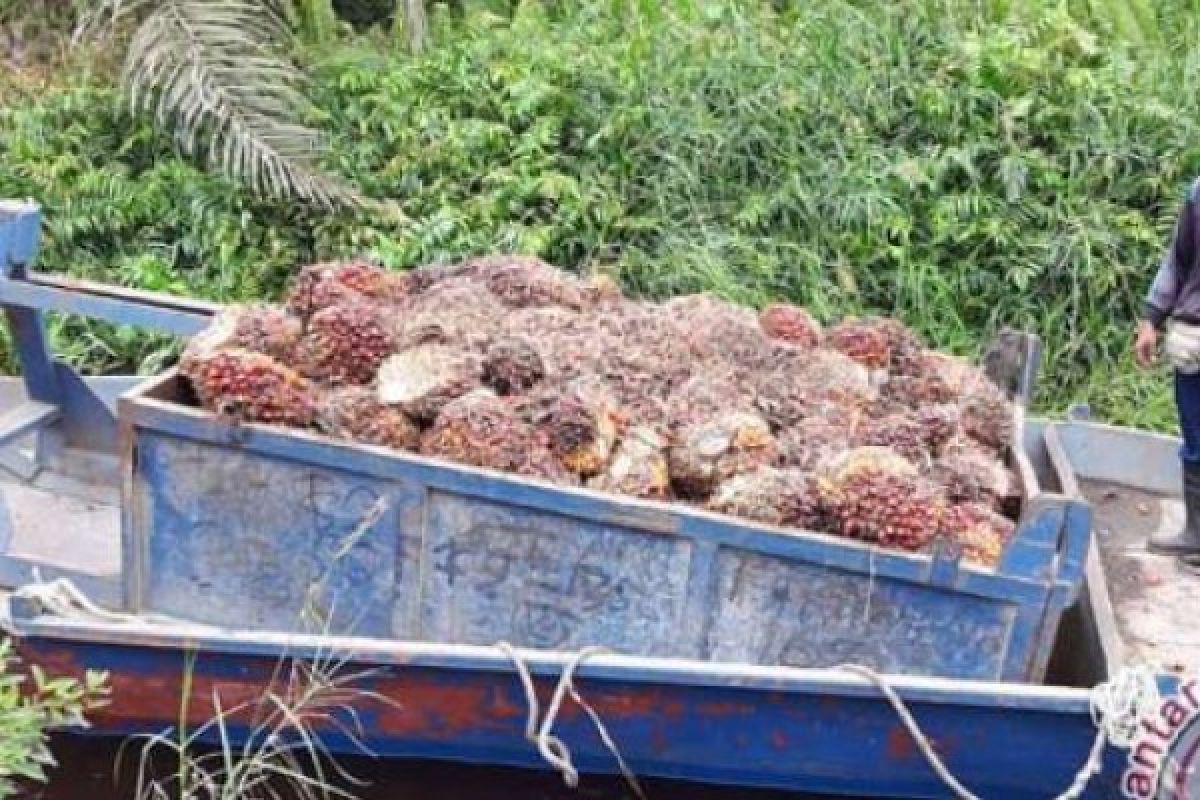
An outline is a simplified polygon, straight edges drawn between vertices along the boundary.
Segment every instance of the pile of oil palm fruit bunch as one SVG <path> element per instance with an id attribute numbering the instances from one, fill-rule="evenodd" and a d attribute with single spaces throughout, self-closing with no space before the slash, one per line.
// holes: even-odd
<path id="1" fill-rule="evenodd" d="M 947 542 L 976 565 L 995 568 L 1014 529 L 1017 483 L 1006 462 L 1014 425 L 1012 401 L 976 365 L 927 348 L 900 322 L 886 318 L 847 319 L 825 328 L 801 307 L 777 303 L 758 312 L 702 293 L 654 303 L 627 298 L 610 278 L 581 279 L 530 257 L 492 257 L 398 273 L 360 262 L 312 265 L 298 272 L 282 304 L 229 307 L 188 344 L 179 364 L 202 406 L 233 420 L 286 426 L 538 480 L 661 501 L 684 502 L 757 523 L 848 537 L 878 546 L 918 552 Z"/>

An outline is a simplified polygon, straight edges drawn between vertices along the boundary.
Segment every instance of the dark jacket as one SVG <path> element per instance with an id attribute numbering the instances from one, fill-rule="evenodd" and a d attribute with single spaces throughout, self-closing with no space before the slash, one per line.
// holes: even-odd
<path id="1" fill-rule="evenodd" d="M 1200 270 L 1197 266 L 1197 260 L 1200 256 L 1200 179 L 1190 188 L 1176 223 L 1172 238 L 1147 297 L 1143 316 L 1160 329 L 1169 317 L 1185 323 L 1200 325 Z"/>

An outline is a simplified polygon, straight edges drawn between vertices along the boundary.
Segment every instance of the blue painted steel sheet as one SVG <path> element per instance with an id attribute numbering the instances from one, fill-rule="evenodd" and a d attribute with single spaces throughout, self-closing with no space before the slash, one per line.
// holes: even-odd
<path id="1" fill-rule="evenodd" d="M 227 636 L 185 628 L 149 630 L 100 623 L 84 626 L 35 620 L 16 623 L 21 650 L 53 672 L 76 673 L 87 667 L 111 671 L 115 702 L 91 716 L 94 735 L 120 735 L 166 731 L 178 723 L 182 690 L 190 687 L 187 718 L 192 729 L 211 718 L 216 697 L 225 709 L 260 695 L 273 677 L 287 676 L 287 659 L 316 657 L 340 663 L 350 672 L 372 671 L 361 686 L 388 698 L 390 704 L 364 699 L 354 703 L 365 745 L 378 756 L 436 758 L 494 765 L 546 767 L 524 734 L 527 707 L 514 668 L 498 650 L 314 637 L 310 644 L 302 638 L 238 633 Z M 856 677 L 830 671 L 759 668 L 620 657 L 600 657 L 581 666 L 575 685 L 596 710 L 625 758 L 637 775 L 864 797 L 944 798 L 949 796 L 877 689 Z M 953 773 L 980 797 L 1010 800 L 1043 800 L 1065 789 L 1085 760 L 1095 735 L 1085 690 L 895 677 L 892 682 Z M 553 732 L 569 745 L 573 760 L 586 773 L 616 772 L 614 761 L 577 705 L 567 703 Z M 1117 799 L 1124 752 L 1108 748 L 1102 773 L 1092 778 L 1083 797 L 1089 800 Z M 565 658 L 526 651 L 544 708 Z M 357 745 L 332 730 L 324 730 L 333 751 L 358 753 Z M 229 723 L 230 743 L 240 746 L 247 729 Z"/>
<path id="2" fill-rule="evenodd" d="M 1087 505 L 1044 493 L 1029 498 L 1017 535 L 996 572 L 965 566 L 951 552 L 928 556 L 886 552 L 835 537 L 757 526 L 693 509 L 557 487 L 287 430 L 229 423 L 184 404 L 178 379 L 168 375 L 122 399 L 121 413 L 128 458 L 124 530 L 128 606 L 215 624 L 278 631 L 320 631 L 468 644 L 490 644 L 498 640 L 551 650 L 599 644 L 623 653 L 767 665 L 818 667 L 850 660 L 890 672 L 978 679 L 1037 680 L 1044 670 L 1060 613 L 1076 598 L 1090 531 Z"/>

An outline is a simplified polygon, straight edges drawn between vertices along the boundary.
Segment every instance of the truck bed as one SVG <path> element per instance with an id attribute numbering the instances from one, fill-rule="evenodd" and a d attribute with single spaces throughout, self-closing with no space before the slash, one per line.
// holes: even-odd
<path id="1" fill-rule="evenodd" d="M 1118 629 L 1127 663 L 1153 663 L 1175 672 L 1200 664 L 1200 625 L 1195 606 L 1200 590 L 1200 577 L 1182 568 L 1175 558 L 1150 553 L 1145 546 L 1147 538 L 1158 529 L 1172 529 L 1182 524 L 1184 513 L 1181 498 L 1104 481 L 1083 480 L 1080 485 L 1083 494 L 1093 506 L 1095 533 Z"/>

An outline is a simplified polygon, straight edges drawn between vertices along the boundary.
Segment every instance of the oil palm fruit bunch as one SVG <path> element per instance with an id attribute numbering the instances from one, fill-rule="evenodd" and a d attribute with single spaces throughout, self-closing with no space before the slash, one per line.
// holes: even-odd
<path id="1" fill-rule="evenodd" d="M 864 322 L 880 331 L 887 340 L 890 356 L 887 368 L 892 375 L 910 375 L 921 374 L 923 361 L 926 350 L 919 337 L 898 319 L 882 317 L 870 317 Z"/>
<path id="2" fill-rule="evenodd" d="M 952 439 L 959 434 L 960 430 L 961 415 L 957 406 L 950 404 L 936 404 L 922 407 L 915 412 L 914 417 L 924 432 L 924 440 L 931 452 L 937 453 Z"/>
<path id="3" fill-rule="evenodd" d="M 239 348 L 186 352 L 180 366 L 181 372 L 190 382 L 202 406 L 221 415 L 244 421 L 302 427 L 307 427 L 314 421 L 317 403 L 317 393 L 314 385 L 295 371 L 267 355 Z"/>
<path id="4" fill-rule="evenodd" d="M 860 423 L 855 413 L 836 411 L 827 415 L 817 414 L 781 431 L 776 437 L 777 459 L 779 466 L 796 468 L 808 472 L 812 472 L 835 456 L 849 450 L 858 437 L 857 433 Z"/>
<path id="5" fill-rule="evenodd" d="M 294 358 L 296 349 L 303 335 L 303 326 L 300 320 L 283 309 L 265 305 L 233 306 L 223 313 L 229 315 L 233 320 L 232 345 L 268 355 L 286 364 Z"/>
<path id="6" fill-rule="evenodd" d="M 535 426 L 568 469 L 585 478 L 594 476 L 606 470 L 616 444 L 621 419 L 616 405 L 607 389 L 595 382 L 578 382 L 544 394 L 534 410 Z"/>
<path id="7" fill-rule="evenodd" d="M 693 425 L 682 430 L 669 450 L 669 468 L 672 481 L 677 491 L 686 498 L 706 499 L 719 484 L 736 475 L 773 464 L 777 456 L 776 443 L 767 423 L 760 415 L 738 412 L 722 414 L 706 422 Z"/>
<path id="8" fill-rule="evenodd" d="M 895 374 L 888 377 L 882 388 L 883 399 L 896 408 L 918 409 L 931 405 L 938 405 L 956 402 L 960 398 L 938 373 L 932 371 L 916 374 Z"/>
<path id="9" fill-rule="evenodd" d="M 697 371 L 671 393 L 666 402 L 667 423 L 674 432 L 711 419 L 722 413 L 733 411 L 753 412 L 755 408 L 755 391 L 747 377 L 724 364 L 708 366 Z"/>
<path id="10" fill-rule="evenodd" d="M 486 389 L 477 389 L 448 403 L 443 407 L 431 426 L 422 436 L 421 452 L 426 455 L 443 458 L 466 465 L 497 470 L 512 471 L 521 459 L 521 452 L 530 440 L 530 432 L 510 401 Z"/>
<path id="11" fill-rule="evenodd" d="M 889 448 L 865 447 L 852 450 L 832 460 L 821 472 L 819 483 L 823 509 L 829 514 L 836 531 L 842 535 L 889 547 L 913 551 L 924 549 L 939 532 L 940 519 L 945 505 L 943 498 L 933 485 L 920 476 L 914 465 Z"/>
<path id="12" fill-rule="evenodd" d="M 808 473 L 799 469 L 760 467 L 752 471 L 733 476 L 719 485 L 706 504 L 707 509 L 720 513 L 753 520 L 772 525 L 794 527 L 809 530 L 821 530 L 825 525 L 823 509 L 818 491 Z"/>
<path id="13" fill-rule="evenodd" d="M 814 349 L 822 343 L 822 329 L 820 325 L 807 310 L 790 304 L 776 303 L 766 307 L 760 312 L 759 319 L 760 327 L 769 338 L 780 341 L 805 349 Z"/>
<path id="14" fill-rule="evenodd" d="M 776 349 L 761 327 L 756 314 L 750 309 L 726 303 L 714 295 L 706 293 L 676 298 L 664 304 L 663 311 L 678 324 L 684 338 L 680 344 L 688 347 L 700 361 L 716 360 L 733 367 L 756 369 L 772 364 Z"/>
<path id="15" fill-rule="evenodd" d="M 969 445 L 938 458 L 933 465 L 931 476 L 944 490 L 950 501 L 983 504 L 994 509 L 1001 508 L 1006 498 L 1012 495 L 1014 488 L 1010 472 L 990 454 L 977 446 Z"/>
<path id="16" fill-rule="evenodd" d="M 863 424 L 859 433 L 858 444 L 865 446 L 878 446 L 890 448 L 915 464 L 922 465 L 930 461 L 931 451 L 927 437 L 927 430 L 915 414 L 901 412 L 888 415 L 880 418 L 870 419 Z"/>
<path id="17" fill-rule="evenodd" d="M 1013 522 L 984 505 L 972 503 L 952 505 L 942 515 L 940 533 L 950 538 L 960 549 L 962 559 L 993 570 L 1000 563 L 1007 543 L 1011 539 L 1015 529 Z"/>
<path id="18" fill-rule="evenodd" d="M 392 323 L 396 350 L 434 343 L 475 350 L 483 349 L 503 323 L 506 310 L 498 299 L 468 279 L 458 277 L 441 281 L 413 297 L 398 312 Z"/>
<path id="19" fill-rule="evenodd" d="M 973 388 L 960 402 L 961 428 L 968 436 L 999 454 L 1003 454 L 1012 442 L 1014 434 L 1014 408 L 1001 390 L 989 381 L 985 380 Z"/>
<path id="20" fill-rule="evenodd" d="M 834 350 L 822 349 L 806 354 L 801 366 L 795 368 L 795 380 L 809 386 L 823 388 L 829 397 L 836 397 L 865 409 L 877 399 L 877 391 L 872 381 L 872 372 L 849 356 Z"/>
<path id="21" fill-rule="evenodd" d="M 307 377 L 335 385 L 362 385 L 370 383 L 375 377 L 380 366 L 393 350 L 393 337 L 384 315 L 376 306 L 356 301 L 331 305 L 313 313 L 308 322 L 307 330 L 295 349 L 295 362 L 299 371 Z"/>
<path id="22" fill-rule="evenodd" d="M 482 369 L 484 382 L 499 394 L 517 394 L 530 389 L 545 377 L 545 365 L 539 352 L 531 340 L 520 336 L 504 336 L 496 339 L 489 343 L 485 353 Z"/>
<path id="23" fill-rule="evenodd" d="M 306 266 L 297 275 L 285 297 L 285 305 L 290 312 L 304 319 L 321 310 L 337 304 L 359 301 L 367 301 L 384 305 L 393 305 L 402 303 L 407 293 L 405 277 L 364 261 L 352 261 L 344 263 L 323 263 Z"/>
<path id="24" fill-rule="evenodd" d="M 579 310 L 584 304 L 583 288 L 577 280 L 536 258 L 522 257 L 505 258 L 481 259 L 474 262 L 487 289 L 508 306 L 516 308 L 551 306 L 561 306 Z"/>
<path id="25" fill-rule="evenodd" d="M 887 332 L 869 320 L 848 319 L 830 328 L 826 335 L 826 342 L 833 349 L 851 358 L 869 369 L 889 369 L 892 357 L 892 342 Z"/>
<path id="26" fill-rule="evenodd" d="M 666 439 L 652 429 L 639 426 L 629 431 L 623 438 L 606 470 L 588 483 L 589 487 L 599 490 L 613 492 L 646 499 L 666 500 L 671 496 L 669 469 L 666 457 Z"/>
<path id="27" fill-rule="evenodd" d="M 481 361 L 476 354 L 450 346 L 439 344 L 425 344 L 391 355 L 380 366 L 377 376 L 377 389 L 380 402 L 397 408 L 421 423 L 431 423 L 448 403 L 480 387 L 482 374 Z"/>
<path id="28" fill-rule="evenodd" d="M 373 389 L 359 386 L 330 389 L 322 393 L 319 399 L 316 421 L 317 428 L 328 435 L 338 438 L 401 450 L 414 451 L 420 446 L 420 431 L 416 424 L 402 412 L 381 402 Z"/>

